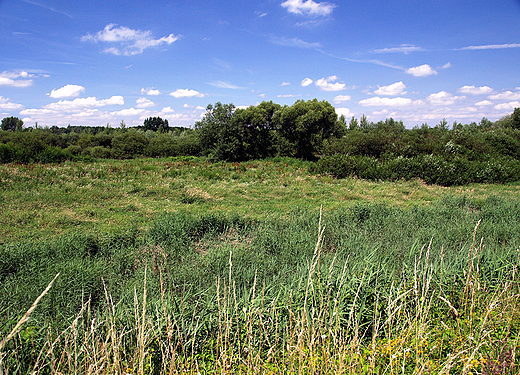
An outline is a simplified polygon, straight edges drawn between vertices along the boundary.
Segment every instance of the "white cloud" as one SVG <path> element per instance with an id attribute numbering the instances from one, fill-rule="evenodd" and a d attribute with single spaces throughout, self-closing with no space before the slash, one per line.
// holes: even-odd
<path id="1" fill-rule="evenodd" d="M 301 81 L 301 85 L 302 87 L 306 87 L 312 84 L 313 82 L 313 80 L 309 78 L 305 78 L 305 79 Z"/>
<path id="2" fill-rule="evenodd" d="M 519 48 L 520 48 L 520 44 L 516 43 L 511 43 L 513 44 L 494 44 L 490 45 L 470 46 L 460 48 L 460 50 L 479 50 L 498 49 Z"/>
<path id="3" fill-rule="evenodd" d="M 85 91 L 85 88 L 83 86 L 75 85 L 68 84 L 68 85 L 62 87 L 58 89 L 53 89 L 50 94 L 47 94 L 52 98 L 58 99 L 65 98 L 79 97 L 80 93 Z"/>
<path id="4" fill-rule="evenodd" d="M 88 34 L 82 37 L 81 41 L 86 41 L 110 43 L 115 43 L 119 45 L 118 47 L 110 47 L 105 49 L 104 52 L 116 55 L 123 55 L 128 56 L 142 53 L 146 48 L 155 47 L 165 44 L 169 45 L 178 40 L 180 37 L 173 34 L 157 39 L 153 38 L 151 31 L 146 31 L 136 30 L 114 24 L 108 24 L 103 30 L 98 32 L 94 35 Z"/>
<path id="5" fill-rule="evenodd" d="M 2 96 L 0 96 L 0 109 L 3 110 L 16 110 L 21 109 L 24 107 L 20 104 L 10 102 L 9 98 L 5 98 Z"/>
<path id="6" fill-rule="evenodd" d="M 142 109 L 136 109 L 132 107 L 133 108 L 123 109 L 124 110 L 109 112 L 113 115 L 118 116 L 136 116 L 141 114 L 146 110 Z"/>
<path id="7" fill-rule="evenodd" d="M 318 79 L 315 84 L 322 90 L 325 91 L 340 91 L 345 89 L 346 85 L 347 84 L 337 82 L 335 83 L 332 83 L 338 79 L 338 77 L 336 76 L 330 76 L 330 77 Z"/>
<path id="8" fill-rule="evenodd" d="M 505 92 L 489 96 L 488 97 L 489 99 L 498 100 L 520 100 L 520 92 L 517 92 L 507 91 Z"/>
<path id="9" fill-rule="evenodd" d="M 291 84 L 288 82 L 282 82 L 281 86 L 287 86 Z"/>
<path id="10" fill-rule="evenodd" d="M 141 95 L 157 96 L 160 95 L 160 91 L 156 89 L 146 89 L 142 88 L 140 94 L 141 92 Z"/>
<path id="11" fill-rule="evenodd" d="M 243 88 L 227 82 L 223 81 L 215 81 L 208 84 L 218 88 L 233 89 L 243 89 Z"/>
<path id="12" fill-rule="evenodd" d="M 400 97 L 392 98 L 386 98 L 374 97 L 367 99 L 361 100 L 358 104 L 365 106 L 382 106 L 395 107 L 413 105 L 417 105 L 424 104 L 422 100 L 412 101 L 412 99 Z"/>
<path id="13" fill-rule="evenodd" d="M 271 37 L 271 39 L 270 39 L 272 43 L 280 45 L 289 47 L 293 47 L 309 49 L 316 49 L 321 47 L 321 44 L 316 42 L 307 42 L 302 40 L 298 38 L 274 37 Z"/>
<path id="14" fill-rule="evenodd" d="M 41 109 L 26 109 L 20 112 L 21 115 L 31 116 L 34 115 L 45 115 L 54 114 L 57 112 L 56 111 L 49 109 L 43 108 Z"/>
<path id="15" fill-rule="evenodd" d="M 488 106 L 493 104 L 492 102 L 488 100 L 483 100 L 485 101 L 481 101 L 474 104 L 477 106 Z"/>
<path id="16" fill-rule="evenodd" d="M 347 95 L 339 95 L 333 98 L 333 100 L 334 103 L 340 103 L 344 101 L 348 101 L 351 100 L 351 96 Z"/>
<path id="17" fill-rule="evenodd" d="M 349 117 L 353 114 L 352 113 L 349 108 L 343 107 L 339 107 L 341 108 L 335 108 L 335 111 L 338 116 L 344 115 L 345 117 Z"/>
<path id="18" fill-rule="evenodd" d="M 175 91 L 170 93 L 169 95 L 175 97 L 175 98 L 194 97 L 200 97 L 201 99 L 205 95 L 195 90 L 187 89 L 178 89 Z"/>
<path id="19" fill-rule="evenodd" d="M 424 50 L 420 47 L 415 46 L 413 45 L 403 44 L 399 47 L 387 48 L 373 50 L 374 53 L 402 53 L 407 54 L 411 52 L 422 51 Z"/>
<path id="20" fill-rule="evenodd" d="M 146 108 L 151 107 L 155 105 L 152 101 L 146 98 L 142 97 L 136 100 L 136 107 L 139 108 Z"/>
<path id="21" fill-rule="evenodd" d="M 404 90 L 407 86 L 401 81 L 387 86 L 382 86 L 377 89 L 374 93 L 378 95 L 389 96 L 398 96 L 396 95 L 407 94 Z"/>
<path id="22" fill-rule="evenodd" d="M 280 5 L 287 9 L 289 13 L 300 14 L 298 15 L 321 16 L 327 16 L 331 14 L 336 5 L 331 3 L 326 2 L 318 3 L 312 0 L 302 1 L 304 0 L 286 0 Z"/>
<path id="23" fill-rule="evenodd" d="M 466 98 L 463 96 L 455 96 L 452 94 L 445 91 L 440 91 L 442 92 L 435 93 L 428 96 L 427 99 L 432 105 L 451 105 L 455 103 L 455 101 L 460 100 Z"/>
<path id="24" fill-rule="evenodd" d="M 506 103 L 502 103 L 494 106 L 494 109 L 501 110 L 513 110 L 516 108 L 520 108 L 520 101 L 511 101 L 513 102 Z"/>
<path id="25" fill-rule="evenodd" d="M 111 98 L 99 100 L 94 97 L 82 98 L 78 98 L 71 101 L 65 100 L 60 100 L 59 102 L 48 104 L 43 108 L 59 111 L 74 111 L 79 110 L 83 108 L 94 107 L 102 107 L 108 105 L 124 105 L 124 100 L 122 96 L 112 96 Z"/>
<path id="26" fill-rule="evenodd" d="M 3 71 L 5 72 L 0 73 L 0 86 L 23 87 L 27 87 L 32 85 L 33 81 L 34 80 L 20 79 L 17 78 L 27 78 L 33 76 L 25 71 L 13 72 Z"/>
<path id="27" fill-rule="evenodd" d="M 277 95 L 277 97 L 282 98 L 290 98 L 298 97 L 302 96 L 298 94 L 299 95 L 291 94 L 286 94 L 282 95 Z"/>
<path id="28" fill-rule="evenodd" d="M 476 95 L 485 94 L 489 94 L 494 91 L 493 89 L 487 86 L 475 87 L 474 85 L 470 86 L 467 85 L 462 87 L 457 91 L 466 94 Z"/>
<path id="29" fill-rule="evenodd" d="M 426 64 L 419 66 L 410 68 L 406 70 L 406 73 L 410 74 L 417 77 L 422 77 L 439 74 L 433 69 L 432 69 L 430 65 Z"/>

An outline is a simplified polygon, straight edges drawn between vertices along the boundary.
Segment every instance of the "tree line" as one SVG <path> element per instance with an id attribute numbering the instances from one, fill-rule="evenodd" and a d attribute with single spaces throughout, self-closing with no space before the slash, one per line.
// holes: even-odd
<path id="1" fill-rule="evenodd" d="M 157 117 L 146 118 L 142 126 L 129 128 L 122 120 L 118 127 L 104 126 L 94 127 L 72 126 L 64 127 L 25 127 L 22 121 L 15 117 L 3 118 L 0 135 L 0 163 L 60 162 L 66 160 L 88 160 L 102 158 L 119 158 L 185 156 L 204 156 L 217 161 L 241 161 L 279 156 L 288 156 L 316 162 L 313 170 L 317 173 L 327 173 L 339 178 L 350 176 L 375 179 L 423 178 L 428 181 L 447 185 L 478 181 L 502 182 L 520 179 L 520 166 L 517 173 L 515 167 L 520 161 L 520 108 L 494 122 L 484 118 L 478 123 L 463 124 L 455 122 L 450 127 L 445 119 L 431 128 L 426 123 L 407 130 L 402 122 L 392 118 L 372 123 L 364 116 L 347 120 L 344 116 L 338 117 L 333 106 L 328 101 L 298 100 L 292 106 L 278 104 L 268 101 L 243 109 L 230 104 L 217 103 L 208 105 L 205 115 L 190 128 L 170 127 L 168 121 Z M 459 175 L 459 179 L 427 178 L 424 170 L 434 170 L 443 175 Z M 488 172 L 493 178 L 483 177 L 482 168 L 508 170 L 508 172 Z"/>

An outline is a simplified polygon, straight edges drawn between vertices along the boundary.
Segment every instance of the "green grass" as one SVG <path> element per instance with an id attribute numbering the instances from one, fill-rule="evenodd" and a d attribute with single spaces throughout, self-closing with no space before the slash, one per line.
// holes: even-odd
<path id="1" fill-rule="evenodd" d="M 0 165 L 0 210 L 8 214 L 0 216 L 0 244 L 29 238 L 42 240 L 53 236 L 80 231 L 116 231 L 131 227 L 145 228 L 163 212 L 218 213 L 235 213 L 253 218 L 262 218 L 272 213 L 285 213 L 296 206 L 317 209 L 322 206 L 326 211 L 362 202 L 386 203 L 395 206 L 409 206 L 429 204 L 442 199 L 445 195 L 463 196 L 482 201 L 490 196 L 519 196 L 520 188 L 519 184 L 495 185 L 470 185 L 462 187 L 448 188 L 424 184 L 419 180 L 407 182 L 371 182 L 353 179 L 336 180 L 326 176 L 315 176 L 308 173 L 308 163 L 285 158 L 239 163 L 213 163 L 201 158 L 178 158 L 174 159 L 140 159 L 120 161 L 113 160 L 88 163 L 66 163 L 58 165 Z"/>
<path id="2" fill-rule="evenodd" d="M 306 163 L 290 159 L 212 164 L 204 159 L 157 159 L 46 166 L 1 166 L 2 210 L 14 214 L 2 216 L 4 236 L 0 248 L 0 373 L 143 373 L 366 374 L 500 374 L 518 364 L 520 321 L 518 270 L 520 241 L 520 199 L 517 185 L 474 185 L 456 188 L 429 187 L 418 181 L 395 183 L 373 183 L 309 175 Z M 55 283 L 21 327 L 14 329 L 25 313 L 58 272 Z"/>

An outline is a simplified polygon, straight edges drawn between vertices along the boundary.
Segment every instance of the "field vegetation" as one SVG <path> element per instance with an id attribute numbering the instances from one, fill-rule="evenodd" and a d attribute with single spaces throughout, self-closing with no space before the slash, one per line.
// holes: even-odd
<path id="1" fill-rule="evenodd" d="M 177 158 L 19 165 L 1 165 L 2 187 L 3 232 L 0 250 L 0 369 L 5 373 L 241 373 L 462 374 L 513 374 L 517 370 L 520 318 L 518 281 L 520 208 L 517 184 L 478 184 L 447 188 L 416 181 L 373 182 L 349 178 L 339 180 L 309 173 L 312 163 L 286 158 L 236 163 L 212 163 L 205 158 Z M 59 272 L 53 284 L 21 327 L 15 325 Z"/>
<path id="2" fill-rule="evenodd" d="M 494 123 L 484 118 L 479 124 L 425 125 L 406 130 L 401 122 L 390 119 L 371 124 L 366 118 L 338 119 L 331 104 L 314 100 L 283 107 L 268 101 L 242 110 L 222 103 L 208 106 L 206 114 L 192 129 L 176 129 L 160 118 L 146 118 L 143 127 L 128 129 L 123 120 L 119 127 L 26 128 L 18 118 L 3 119 L 0 137 L 0 374 L 454 374 L 511 375 L 520 372 L 520 297 L 518 267 L 520 260 L 520 108 Z"/>

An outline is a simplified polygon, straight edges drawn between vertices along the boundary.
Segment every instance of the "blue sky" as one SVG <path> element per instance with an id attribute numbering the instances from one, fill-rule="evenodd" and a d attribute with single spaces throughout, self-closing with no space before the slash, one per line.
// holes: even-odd
<path id="1" fill-rule="evenodd" d="M 483 116 L 494 121 L 520 106 L 520 1 L 458 0 L 386 0 L 319 1 L 315 0 L 215 1 L 194 0 L 188 1 L 0 0 L 0 117 L 16 116 L 23 119 L 26 126 L 107 125 L 117 127 L 123 119 L 129 127 L 139 125 L 149 116 L 167 118 L 172 126 L 192 126 L 204 113 L 207 105 L 218 101 L 246 107 L 267 100 L 290 105 L 299 99 L 327 100 L 336 107 L 336 113 L 359 118 L 364 113 L 372 122 L 391 117 L 403 121 L 408 128 L 425 123 L 433 126 L 445 118 L 449 123 L 479 121 Z"/>

